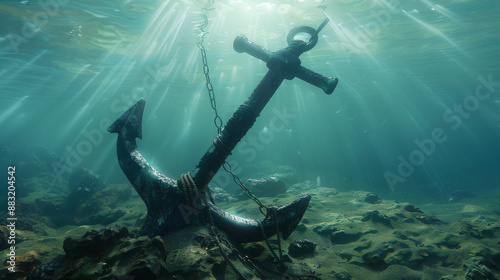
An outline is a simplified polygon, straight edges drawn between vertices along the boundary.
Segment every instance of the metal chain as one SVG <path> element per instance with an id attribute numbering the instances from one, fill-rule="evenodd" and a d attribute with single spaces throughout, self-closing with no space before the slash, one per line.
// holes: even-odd
<path id="1" fill-rule="evenodd" d="M 259 210 L 263 215 L 267 217 L 270 213 L 269 212 L 269 208 L 271 207 L 266 206 L 248 189 L 243 183 L 239 177 L 235 174 L 233 172 L 231 168 L 231 165 L 226 161 L 223 166 L 224 170 L 229 173 L 233 177 L 233 181 L 243 190 L 248 197 L 252 199 L 255 203 L 259 205 Z M 265 214 L 263 210 L 263 209 L 265 209 Z"/>
<path id="2" fill-rule="evenodd" d="M 197 45 L 200 50 L 202 58 L 203 67 L 203 71 L 205 75 L 206 83 L 206 87 L 209 95 L 211 106 L 214 111 L 215 115 L 214 119 L 214 123 L 217 128 L 218 134 L 221 134 L 223 122 L 218 113 L 216 104 L 215 93 L 213 86 L 210 79 L 208 61 L 205 49 L 203 44 L 205 35 L 209 33 L 204 30 L 208 24 L 208 18 L 207 13 L 212 10 L 211 6 L 214 4 L 214 0 L 208 0 L 206 6 L 202 10 L 201 16 L 204 22 L 199 26 L 200 33 L 197 40 Z"/>
<path id="3" fill-rule="evenodd" d="M 204 46 L 204 36 L 209 33 L 204 30 L 208 24 L 208 18 L 207 13 L 212 10 L 211 6 L 214 4 L 214 0 L 208 0 L 207 4 L 202 10 L 201 16 L 204 22 L 198 27 L 200 31 L 198 38 L 197 45 L 200 50 L 202 58 L 203 67 L 203 71 L 205 75 L 206 83 L 206 87 L 210 98 L 211 106 L 214 111 L 215 115 L 214 119 L 214 123 L 217 129 L 218 134 L 220 134 L 222 130 L 223 122 L 218 113 L 217 108 L 214 89 L 210 79 L 210 74 L 208 62 L 206 52 Z M 268 215 L 268 207 L 262 204 L 258 198 L 246 187 L 238 176 L 232 172 L 230 164 L 226 160 L 223 166 L 224 170 L 232 176 L 235 183 L 242 188 L 243 191 L 254 201 L 259 205 L 259 209 L 262 214 L 267 217 Z M 265 214 L 263 209 L 266 209 Z"/>
<path id="4" fill-rule="evenodd" d="M 203 67 L 203 71 L 205 75 L 206 83 L 206 87 L 209 95 L 211 106 L 215 113 L 214 122 L 217 129 L 217 133 L 220 134 L 222 130 L 223 122 L 218 113 L 214 89 L 210 79 L 210 72 L 206 51 L 203 44 L 205 35 L 209 33 L 204 30 L 208 24 L 208 20 L 207 13 L 213 9 L 210 7 L 214 4 L 214 0 L 208 0 L 206 6 L 202 10 L 201 16 L 204 22 L 199 27 L 200 33 L 197 40 L 197 45 L 201 52 Z M 220 232 L 214 224 L 210 213 L 208 213 L 210 222 L 207 225 L 213 233 L 221 253 L 236 273 L 241 279 L 246 279 L 236 268 L 231 262 L 223 250 L 221 245 L 221 241 L 234 253 L 243 264 L 259 278 L 263 279 L 263 275 L 256 265 L 252 262 L 248 256 L 242 256 L 239 252 Z M 226 161 L 225 163 L 229 166 L 228 170 L 224 165 L 224 169 L 232 175 L 235 181 L 237 180 L 244 190 L 256 199 L 261 207 L 265 207 L 243 184 L 239 178 L 231 170 L 230 164 Z"/>
<path id="5" fill-rule="evenodd" d="M 222 132 L 223 122 L 218 113 L 214 89 L 210 79 L 210 71 L 206 51 L 204 47 L 204 36 L 209 33 L 203 29 L 208 25 L 208 18 L 207 13 L 214 9 L 212 6 L 215 0 L 207 0 L 207 4 L 202 10 L 201 16 L 204 22 L 198 27 L 200 31 L 197 40 L 197 45 L 201 52 L 203 67 L 203 71 L 205 75 L 206 83 L 206 87 L 209 95 L 211 106 L 215 114 L 214 121 L 218 135 Z M 222 167 L 233 177 L 233 181 L 244 191 L 246 195 L 259 205 L 259 210 L 266 218 L 272 215 L 277 228 L 277 235 L 279 258 L 276 255 L 268 242 L 263 231 L 264 237 L 269 249 L 273 254 L 280 264 L 280 268 L 284 268 L 281 244 L 281 240 L 279 237 L 279 231 L 277 221 L 276 207 L 270 207 L 266 206 L 245 186 L 241 180 L 232 170 L 231 166 L 227 160 Z M 222 234 L 214 224 L 210 212 L 208 215 L 210 221 L 207 225 L 212 232 L 222 255 L 241 279 L 246 279 L 236 268 L 231 262 L 223 250 L 221 243 L 222 242 L 234 253 L 243 264 L 247 268 L 254 273 L 254 275 L 262 279 L 264 278 L 262 273 L 256 265 L 251 260 L 248 256 L 242 256 L 239 252 Z M 315 35 L 325 26 L 328 20 L 325 20 L 317 31 Z M 317 279 L 321 278 L 313 276 L 308 276 Z M 263 230 L 262 225 L 260 225 L 262 232 Z M 298 276 L 299 280 L 303 276 Z M 207 188 L 207 193 L 210 194 Z"/>
<path id="6" fill-rule="evenodd" d="M 231 262 L 228 257 L 222 249 L 221 242 L 223 242 L 229 249 L 231 251 L 235 254 L 243 265 L 248 269 L 256 276 L 261 279 L 265 278 L 263 274 L 259 269 L 251 260 L 248 256 L 242 256 L 239 252 L 224 236 L 214 224 L 209 224 L 208 227 L 211 230 L 218 245 L 221 253 L 226 260 L 241 279 L 246 279 L 236 268 Z"/>

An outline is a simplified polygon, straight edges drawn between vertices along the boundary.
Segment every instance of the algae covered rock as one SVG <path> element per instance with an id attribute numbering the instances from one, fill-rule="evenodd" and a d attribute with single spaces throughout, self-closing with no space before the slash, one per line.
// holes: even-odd
<path id="1" fill-rule="evenodd" d="M 97 255 L 102 251 L 106 249 L 108 244 L 112 244 L 119 239 L 127 237 L 129 233 L 127 228 L 123 227 L 119 231 L 112 229 L 106 229 L 99 231 L 93 230 L 87 232 L 84 236 L 79 239 L 75 239 L 70 237 L 64 240 L 63 248 L 67 256 L 71 258 L 77 258 L 85 256 L 93 256 Z"/>
<path id="2" fill-rule="evenodd" d="M 166 260 L 166 267 L 169 272 L 176 274 L 182 275 L 185 277 L 189 277 L 192 279 L 215 279 L 212 274 L 211 270 L 213 265 L 216 264 L 220 266 L 223 259 L 212 259 L 207 251 L 197 246 L 187 246 L 187 247 L 173 251 L 169 254 Z"/>
<path id="3" fill-rule="evenodd" d="M 361 221 L 365 222 L 370 220 L 371 221 L 375 223 L 379 223 L 384 225 L 390 228 L 393 228 L 391 221 L 386 215 L 381 212 L 377 210 L 373 211 L 371 211 L 366 213 L 364 217 L 363 217 Z"/>
<path id="4" fill-rule="evenodd" d="M 466 280 L 496 280 L 497 278 L 493 276 L 491 269 L 479 262 L 470 261 L 463 265 L 467 270 L 465 277 Z"/>
<path id="5" fill-rule="evenodd" d="M 269 177 L 262 179 L 248 179 L 245 185 L 255 196 L 260 197 L 274 197 L 280 194 L 284 194 L 287 188 L 285 183 L 276 177 Z M 239 191 L 236 195 L 237 198 L 242 199 L 248 198 L 246 194 L 242 191 Z"/>
<path id="6" fill-rule="evenodd" d="M 381 198 L 377 195 L 374 193 L 369 192 L 365 197 L 364 201 L 371 204 L 377 204 L 381 203 Z"/>
<path id="7" fill-rule="evenodd" d="M 90 170 L 85 168 L 79 168 L 74 171 L 70 176 L 68 181 L 68 185 L 71 192 L 70 197 L 75 200 L 79 201 L 92 196 L 96 192 L 104 188 L 104 184 L 100 178 L 100 177 Z"/>
<path id="8" fill-rule="evenodd" d="M 231 202 L 236 201 L 236 199 L 223 189 L 219 187 L 213 186 L 209 186 L 212 196 L 215 202 Z"/>
<path id="9" fill-rule="evenodd" d="M 297 183 L 299 177 L 299 173 L 292 167 L 288 165 L 281 164 L 277 164 L 269 161 L 262 161 L 264 162 L 253 163 L 245 167 L 245 171 L 247 171 L 250 176 L 256 178 L 264 178 L 275 177 L 289 185 Z"/>
<path id="10" fill-rule="evenodd" d="M 314 254 L 317 244 L 306 239 L 304 240 L 298 240 L 291 243 L 288 248 L 288 254 L 292 257 L 296 258 L 303 257 Z"/>
<path id="11" fill-rule="evenodd" d="M 167 273 L 165 262 L 166 254 L 165 245 L 161 238 L 157 237 L 151 238 L 144 236 L 138 237 L 129 233 L 125 227 L 118 230 L 112 229 L 95 230 L 89 231 L 80 238 L 67 238 L 64 242 L 63 247 L 66 255 L 61 257 L 59 262 L 48 263 L 40 266 L 32 272 L 31 279 L 45 279 L 39 276 L 52 274 L 51 279 L 114 279 L 122 277 L 135 277 L 132 279 L 158 279 Z"/>

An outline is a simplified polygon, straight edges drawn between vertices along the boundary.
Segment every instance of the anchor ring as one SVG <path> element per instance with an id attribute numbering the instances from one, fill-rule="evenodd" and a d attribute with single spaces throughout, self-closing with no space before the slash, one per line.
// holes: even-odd
<path id="1" fill-rule="evenodd" d="M 311 37 L 307 43 L 304 51 L 307 51 L 311 49 L 317 44 L 318 39 L 317 30 L 309 26 L 299 26 L 294 28 L 289 32 L 289 33 L 287 37 L 287 41 L 289 45 L 293 41 L 295 36 L 300 33 L 305 33 L 310 35 Z"/>

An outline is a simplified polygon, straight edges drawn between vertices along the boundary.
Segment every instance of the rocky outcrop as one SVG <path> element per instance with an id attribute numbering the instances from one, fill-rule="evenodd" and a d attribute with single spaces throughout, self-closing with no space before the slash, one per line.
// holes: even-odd
<path id="1" fill-rule="evenodd" d="M 288 253 L 291 257 L 295 258 L 299 258 L 304 257 L 309 255 L 313 255 L 316 248 L 317 244 L 306 239 L 304 240 L 298 240 L 291 243 L 288 248 Z"/>
<path id="2" fill-rule="evenodd" d="M 268 177 L 270 178 L 258 179 L 248 179 L 245 185 L 255 196 L 260 197 L 274 197 L 280 194 L 284 194 L 287 188 L 285 183 L 276 177 Z M 240 189 L 235 196 L 239 199 L 245 199 L 249 197 Z"/>

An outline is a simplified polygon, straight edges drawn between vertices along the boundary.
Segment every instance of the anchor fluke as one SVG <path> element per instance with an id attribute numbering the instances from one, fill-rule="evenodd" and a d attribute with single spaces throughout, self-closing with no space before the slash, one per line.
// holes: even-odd
<path id="1" fill-rule="evenodd" d="M 125 131 L 129 134 L 128 137 L 142 139 L 142 118 L 145 105 L 145 100 L 141 99 L 124 113 L 109 127 L 107 131 L 111 133 L 120 133 L 124 127 Z"/>

